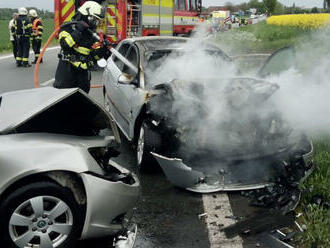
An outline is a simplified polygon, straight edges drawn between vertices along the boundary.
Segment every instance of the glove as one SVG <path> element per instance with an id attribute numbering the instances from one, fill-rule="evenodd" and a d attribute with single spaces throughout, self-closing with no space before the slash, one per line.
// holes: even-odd
<path id="1" fill-rule="evenodd" d="M 89 27 L 89 26 L 86 22 L 82 21 L 80 21 L 75 25 L 77 26 L 75 26 L 78 31 L 82 32 L 88 29 Z"/>

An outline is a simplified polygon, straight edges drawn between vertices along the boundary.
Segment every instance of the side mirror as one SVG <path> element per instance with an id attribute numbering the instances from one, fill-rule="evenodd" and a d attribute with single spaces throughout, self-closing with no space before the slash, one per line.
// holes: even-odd
<path id="1" fill-rule="evenodd" d="M 123 84 L 131 84 L 133 82 L 134 78 L 132 75 L 126 73 L 122 73 L 119 77 L 118 79 L 118 83 Z"/>
<path id="2" fill-rule="evenodd" d="M 97 65 L 101 68 L 105 68 L 107 65 L 107 61 L 103 58 L 97 61 Z"/>

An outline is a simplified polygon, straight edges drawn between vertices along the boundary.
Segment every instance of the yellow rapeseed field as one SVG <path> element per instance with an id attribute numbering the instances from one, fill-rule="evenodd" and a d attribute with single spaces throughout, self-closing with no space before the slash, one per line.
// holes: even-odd
<path id="1" fill-rule="evenodd" d="M 319 28 L 323 26 L 324 26 L 330 22 L 330 14 L 323 13 L 321 14 L 295 14 L 287 15 L 271 16 L 271 17 L 267 19 L 267 24 L 279 25 L 280 26 L 292 26 L 299 27 L 307 29 L 312 29 Z"/>

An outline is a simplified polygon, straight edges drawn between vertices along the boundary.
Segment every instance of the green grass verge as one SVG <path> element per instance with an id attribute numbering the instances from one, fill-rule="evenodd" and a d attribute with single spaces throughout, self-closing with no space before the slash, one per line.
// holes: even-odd
<path id="1" fill-rule="evenodd" d="M 0 33 L 3 35 L 0 35 L 0 52 L 10 52 L 12 48 L 11 43 L 9 40 L 9 32 L 8 28 L 9 20 L 0 20 Z M 44 29 L 43 40 L 43 44 L 45 43 L 54 30 L 53 19 L 45 19 L 47 20 L 43 20 Z M 55 40 L 52 43 L 53 45 L 57 43 Z"/>
<path id="2" fill-rule="evenodd" d="M 264 21 L 254 25 L 250 25 L 238 28 L 233 28 L 232 30 L 218 34 L 216 38 L 213 38 L 219 45 L 226 48 L 227 52 L 232 53 L 242 53 L 265 52 L 271 52 L 283 47 L 293 45 L 299 41 L 307 38 L 311 36 L 311 32 L 312 31 L 296 27 L 282 27 L 273 25 L 269 25 Z"/>
<path id="3" fill-rule="evenodd" d="M 319 248 L 326 248 L 330 247 L 330 210 L 320 206 L 311 203 L 312 197 L 316 195 L 320 195 L 324 197 L 325 201 L 330 201 L 330 138 L 324 138 L 314 141 L 315 154 L 314 155 L 314 160 L 316 168 L 312 175 L 303 183 L 302 187 L 308 193 L 304 193 L 299 207 L 297 211 L 302 211 L 303 215 L 299 222 L 307 227 L 305 232 L 297 238 L 298 247 L 308 248 L 312 247 Z"/>

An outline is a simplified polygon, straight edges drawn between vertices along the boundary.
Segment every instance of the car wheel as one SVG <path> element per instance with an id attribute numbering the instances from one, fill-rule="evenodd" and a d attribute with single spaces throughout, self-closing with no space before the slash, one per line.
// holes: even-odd
<path id="1" fill-rule="evenodd" d="M 161 140 L 160 136 L 156 133 L 150 130 L 145 122 L 143 122 L 139 130 L 136 142 L 136 156 L 137 166 L 140 170 L 141 169 L 151 168 L 151 165 L 156 163 L 156 161 L 150 153 L 151 151 L 157 152 L 161 144 Z"/>
<path id="2" fill-rule="evenodd" d="M 10 194 L 3 202 L 0 209 L 1 217 L 0 227 L 1 235 L 0 237 L 1 247 L 12 248 L 38 247 L 39 248 L 62 248 L 73 247 L 79 237 L 84 217 L 72 193 L 69 189 L 50 182 L 39 182 L 32 183 L 17 190 Z"/>

